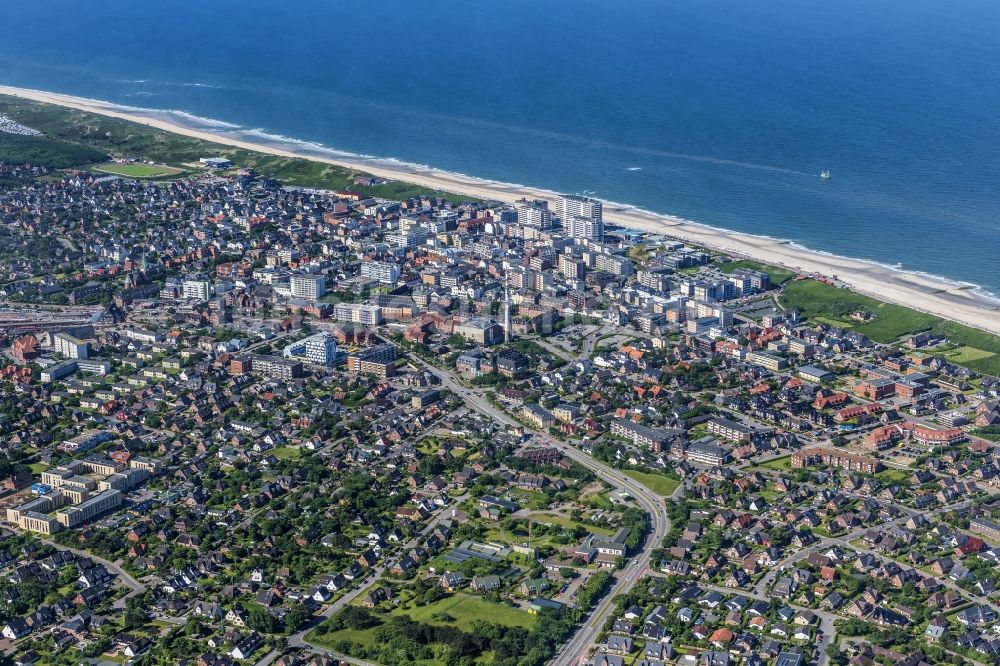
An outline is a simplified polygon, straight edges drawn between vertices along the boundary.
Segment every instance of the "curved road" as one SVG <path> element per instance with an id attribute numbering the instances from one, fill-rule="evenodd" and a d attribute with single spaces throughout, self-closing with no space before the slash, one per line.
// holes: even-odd
<path id="1" fill-rule="evenodd" d="M 594 472 L 600 479 L 621 490 L 627 491 L 650 517 L 650 530 L 639 552 L 633 555 L 623 570 L 616 572 L 614 583 L 599 605 L 589 615 L 586 621 L 556 655 L 552 663 L 559 665 L 580 664 L 614 607 L 614 597 L 630 588 L 647 570 L 653 549 L 659 548 L 663 539 L 671 528 L 663 498 L 621 472 L 572 447 L 553 443 L 568 457 Z M 493 405 L 478 391 L 465 386 L 451 371 L 430 364 L 415 356 L 410 359 L 441 377 L 444 386 L 464 400 L 465 404 L 503 424 L 520 428 L 550 442 L 550 437 L 545 433 L 527 428 Z M 674 495 L 682 489 L 681 484 Z"/>

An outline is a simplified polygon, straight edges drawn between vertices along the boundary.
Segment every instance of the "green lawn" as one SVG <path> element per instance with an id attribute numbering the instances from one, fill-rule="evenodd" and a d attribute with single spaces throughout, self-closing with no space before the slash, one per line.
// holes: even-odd
<path id="1" fill-rule="evenodd" d="M 155 178 L 180 174 L 183 170 L 164 165 L 128 164 L 107 163 L 94 166 L 94 170 L 131 178 Z"/>
<path id="2" fill-rule="evenodd" d="M 475 621 L 481 620 L 510 627 L 520 627 L 529 629 L 534 626 L 537 617 L 517 608 L 484 600 L 478 597 L 462 593 L 457 594 L 420 607 L 397 607 L 392 611 L 391 615 L 409 615 L 413 620 L 434 625 L 444 625 L 455 626 L 463 630 L 469 630 Z M 441 620 L 444 615 L 451 616 L 451 620 Z"/>
<path id="3" fill-rule="evenodd" d="M 654 492 L 661 496 L 666 497 L 672 495 L 681 482 L 680 479 L 660 474 L 643 472 L 635 470 L 625 470 L 624 473 L 628 476 L 641 483 Z"/>
<path id="4" fill-rule="evenodd" d="M 791 469 L 791 456 L 787 455 L 763 463 L 757 466 L 766 469 L 776 470 L 781 471 Z"/>
<path id="5" fill-rule="evenodd" d="M 771 266 L 750 260 L 741 260 L 722 264 L 720 267 L 721 272 L 728 274 L 739 268 L 743 268 L 757 271 L 768 274 L 770 277 L 772 285 L 781 285 L 795 277 L 796 273 L 777 267 Z"/>
<path id="6" fill-rule="evenodd" d="M 613 510 L 616 506 L 611 502 L 607 492 L 600 492 L 585 495 L 580 497 L 580 503 L 594 508 L 606 510 Z"/>
<path id="7" fill-rule="evenodd" d="M 983 373 L 1000 374 L 1000 336 L 907 308 L 882 302 L 841 288 L 811 280 L 786 283 L 779 298 L 782 306 L 799 309 L 808 319 L 849 320 L 851 312 L 863 310 L 876 314 L 875 319 L 865 323 L 855 323 L 852 329 L 879 343 L 893 343 L 903 337 L 917 332 L 928 331 L 945 338 L 957 347 L 951 353 L 955 354 L 953 362 Z"/>
<path id="8" fill-rule="evenodd" d="M 887 468 L 877 473 L 876 477 L 886 483 L 906 483 L 912 474 L 913 473 L 903 469 Z"/>
<path id="9" fill-rule="evenodd" d="M 367 647 L 372 645 L 374 640 L 374 629 L 357 629 L 345 628 L 329 633 L 322 633 L 322 625 L 309 631 L 305 637 L 306 641 L 325 647 L 329 649 L 334 649 L 335 642 L 342 641 L 346 641 Z"/>
<path id="10" fill-rule="evenodd" d="M 856 322 L 844 320 L 840 320 L 832 317 L 820 316 L 813 316 L 812 319 L 815 322 L 825 323 L 829 325 L 847 329 L 852 328 Z"/>
<path id="11" fill-rule="evenodd" d="M 550 501 L 547 495 L 541 492 L 534 491 L 517 488 L 512 488 L 510 493 L 515 500 L 524 508 L 533 510 L 544 509 L 548 507 Z"/>
<path id="12" fill-rule="evenodd" d="M 208 155 L 229 158 L 236 168 L 253 168 L 262 176 L 276 178 L 286 184 L 336 190 L 348 188 L 361 193 L 388 198 L 407 198 L 413 196 L 443 197 L 454 203 L 478 200 L 472 197 L 438 191 L 403 182 L 392 182 L 378 186 L 354 186 L 353 181 L 356 172 L 347 168 L 306 159 L 270 155 L 179 135 L 121 119 L 0 95 L 0 111 L 16 121 L 43 132 L 46 136 L 34 137 L 0 135 L 0 162 L 29 162 L 57 168 L 80 167 L 98 162 L 110 154 L 135 156 L 158 163 L 177 166 L 194 163 Z"/>
<path id="13" fill-rule="evenodd" d="M 277 447 L 268 452 L 281 460 L 289 459 L 293 460 L 301 458 L 302 453 L 300 449 L 296 447 L 286 447 Z"/>
<path id="14" fill-rule="evenodd" d="M 536 514 L 531 517 L 532 522 L 543 524 L 549 524 L 571 529 L 581 527 L 596 534 L 608 535 L 611 534 L 611 530 L 574 521 L 569 516 L 552 513 L 544 513 L 542 514 Z"/>
<path id="15" fill-rule="evenodd" d="M 415 621 L 438 626 L 453 626 L 465 631 L 471 629 L 473 623 L 480 620 L 511 627 L 520 627 L 531 630 L 538 617 L 517 608 L 484 600 L 478 597 L 463 593 L 458 593 L 424 606 L 403 606 L 392 609 L 390 615 L 407 615 Z M 331 648 L 337 641 L 344 640 L 367 646 L 372 645 L 374 629 L 354 629 L 346 628 L 327 633 L 323 631 L 325 625 L 321 625 L 307 634 L 307 641 Z"/>
<path id="16" fill-rule="evenodd" d="M 48 465 L 40 462 L 36 462 L 29 465 L 33 474 L 40 474 L 44 471 L 48 469 Z"/>
<path id="17" fill-rule="evenodd" d="M 831 319 L 848 321 L 852 313 L 859 310 L 875 313 L 875 320 L 854 325 L 855 330 L 878 342 L 890 343 L 905 335 L 929 329 L 941 319 L 900 306 L 887 304 L 853 292 L 813 280 L 803 280 L 789 283 L 783 289 L 779 300 L 785 307 L 799 309 L 807 318 L 822 317 Z"/>
<path id="18" fill-rule="evenodd" d="M 954 349 L 943 354 L 950 362 L 962 365 L 971 362 L 990 358 L 996 356 L 996 352 L 988 351 L 965 345 Z"/>

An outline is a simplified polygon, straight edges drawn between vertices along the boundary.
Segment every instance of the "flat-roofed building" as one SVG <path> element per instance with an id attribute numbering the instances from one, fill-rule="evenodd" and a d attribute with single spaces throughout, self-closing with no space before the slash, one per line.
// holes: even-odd
<path id="1" fill-rule="evenodd" d="M 637 446 L 647 448 L 658 453 L 668 449 L 671 442 L 683 436 L 683 431 L 675 429 L 660 429 L 644 426 L 625 419 L 617 419 L 611 423 L 610 430 L 612 434 L 631 440 Z"/>
<path id="2" fill-rule="evenodd" d="M 806 365 L 798 368 L 797 373 L 799 377 L 808 381 L 815 383 L 822 383 L 832 381 L 835 377 L 834 373 L 815 366 Z"/>
<path id="3" fill-rule="evenodd" d="M 773 372 L 776 372 L 787 367 L 788 363 L 787 359 L 763 352 L 752 352 L 747 355 L 747 362 L 754 364 L 759 365 Z"/>
<path id="4" fill-rule="evenodd" d="M 330 333 L 323 331 L 287 345 L 283 351 L 283 357 L 288 358 L 302 358 L 309 362 L 327 367 L 332 367 L 337 357 L 337 349 L 336 340 Z"/>
<path id="5" fill-rule="evenodd" d="M 892 379 L 876 378 L 870 378 L 864 380 L 853 386 L 852 390 L 857 395 L 870 400 L 882 400 L 895 394 L 895 388 L 896 384 Z"/>
<path id="6" fill-rule="evenodd" d="M 52 490 L 51 492 L 34 498 L 20 505 L 6 508 L 6 516 L 8 521 L 17 524 L 23 514 L 29 513 L 46 514 L 60 507 L 66 502 L 60 490 Z"/>
<path id="7" fill-rule="evenodd" d="M 340 321 L 356 323 L 367 327 L 371 327 L 381 325 L 383 321 L 382 310 L 379 305 L 351 303 L 337 303 L 334 307 L 334 319 Z"/>
<path id="8" fill-rule="evenodd" d="M 355 373 L 372 375 L 382 378 L 390 376 L 394 373 L 396 356 L 396 350 L 394 346 L 389 344 L 383 344 L 363 349 L 348 356 L 348 370 Z"/>
<path id="9" fill-rule="evenodd" d="M 22 529 L 42 534 L 48 535 L 53 534 L 59 531 L 60 525 L 57 521 L 47 514 L 31 511 L 27 511 L 22 514 L 17 521 L 18 526 Z"/>
<path id="10" fill-rule="evenodd" d="M 707 465 L 717 466 L 723 464 L 729 460 L 730 452 L 725 448 L 713 442 L 706 442 L 698 441 L 692 443 L 685 448 L 684 455 L 685 459 L 691 462 Z"/>
<path id="11" fill-rule="evenodd" d="M 75 528 L 107 512 L 118 508 L 122 503 L 122 494 L 120 490 L 110 489 L 93 496 L 77 505 L 56 512 L 56 518 L 63 527 Z"/>
<path id="12" fill-rule="evenodd" d="M 360 274 L 364 277 L 376 280 L 384 284 L 395 285 L 401 274 L 400 267 L 395 263 L 379 261 L 366 261 L 361 264 Z"/>
<path id="13" fill-rule="evenodd" d="M 299 361 L 268 355 L 258 355 L 253 357 L 251 366 L 253 371 L 270 378 L 286 381 L 303 376 L 303 364 Z"/>
<path id="14" fill-rule="evenodd" d="M 129 468 L 108 476 L 97 484 L 98 490 L 102 492 L 111 489 L 119 490 L 123 492 L 126 492 L 139 486 L 149 478 L 150 474 L 147 470 L 139 468 Z"/>
<path id="15" fill-rule="evenodd" d="M 531 403 L 522 406 L 522 416 L 528 421 L 538 428 L 546 428 L 553 427 L 556 423 L 556 418 L 549 412 L 537 404 Z"/>
<path id="16" fill-rule="evenodd" d="M 41 381 L 47 383 L 55 381 L 67 376 L 71 375 L 77 371 L 77 366 L 76 362 L 72 360 L 68 360 L 51 366 L 42 370 L 40 374 Z"/>
<path id="17" fill-rule="evenodd" d="M 95 358 L 82 358 L 71 361 L 76 364 L 78 371 L 95 375 L 103 376 L 108 374 L 111 369 L 111 365 L 109 361 L 105 359 Z"/>
<path id="18" fill-rule="evenodd" d="M 474 317 L 460 323 L 456 323 L 453 328 L 453 333 L 473 342 L 480 345 L 489 346 L 494 344 L 503 340 L 503 329 L 496 320 L 490 318 Z"/>
<path id="19" fill-rule="evenodd" d="M 146 457 L 139 456 L 130 458 L 128 463 L 131 468 L 142 469 L 146 470 L 152 477 L 158 474 L 161 468 L 161 464 L 160 461 Z"/>
<path id="20" fill-rule="evenodd" d="M 93 473 L 106 476 L 120 471 L 124 466 L 123 464 L 106 457 L 98 455 L 91 455 L 77 460 L 83 468 Z"/>
<path id="21" fill-rule="evenodd" d="M 720 437 L 734 441 L 742 441 L 747 442 L 751 440 L 755 433 L 755 429 L 745 425 L 728 419 L 720 418 L 716 418 L 709 421 L 707 427 L 709 432 Z"/>
<path id="22" fill-rule="evenodd" d="M 300 298 L 313 300 L 321 298 L 326 295 L 326 279 L 324 275 L 304 274 L 293 274 L 290 279 L 290 288 L 291 296 L 295 298 Z"/>
<path id="23" fill-rule="evenodd" d="M 90 497 L 90 491 L 86 487 L 66 484 L 61 489 L 63 495 L 70 504 L 79 504 L 81 503 Z M 94 482 L 95 487 L 98 485 Z"/>
<path id="24" fill-rule="evenodd" d="M 71 359 L 84 359 L 88 358 L 89 350 L 88 343 L 64 332 L 59 332 L 54 334 L 53 339 L 53 347 L 54 351 L 61 354 L 65 357 Z"/>

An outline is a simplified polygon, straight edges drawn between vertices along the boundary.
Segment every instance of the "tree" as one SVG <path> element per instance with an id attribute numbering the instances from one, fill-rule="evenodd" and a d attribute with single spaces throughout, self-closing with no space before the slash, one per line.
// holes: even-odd
<path id="1" fill-rule="evenodd" d="M 130 630 L 143 626 L 147 621 L 146 602 L 142 597 L 137 596 L 127 599 L 124 614 L 124 630 Z"/>

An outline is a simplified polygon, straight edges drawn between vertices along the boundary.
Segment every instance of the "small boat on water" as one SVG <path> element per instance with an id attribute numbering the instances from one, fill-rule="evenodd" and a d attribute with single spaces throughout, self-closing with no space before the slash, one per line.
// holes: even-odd
<path id="1" fill-rule="evenodd" d="M 820 178 L 824 180 L 827 180 L 831 178 L 831 172 L 828 170 L 822 170 L 820 174 Z"/>

